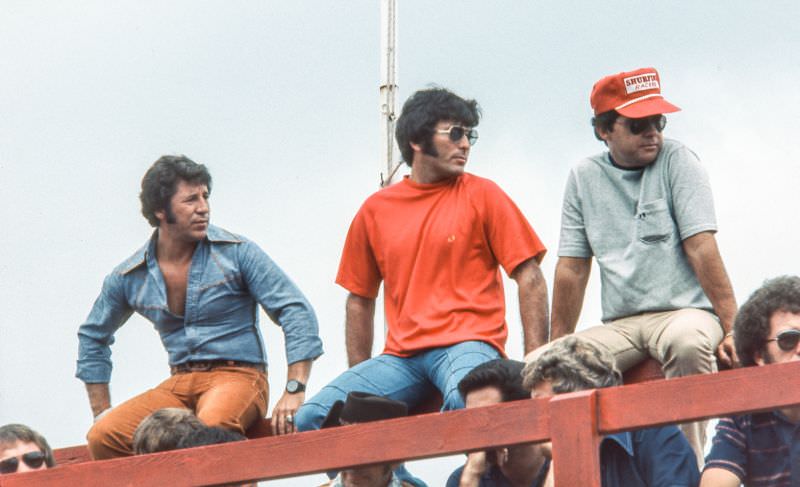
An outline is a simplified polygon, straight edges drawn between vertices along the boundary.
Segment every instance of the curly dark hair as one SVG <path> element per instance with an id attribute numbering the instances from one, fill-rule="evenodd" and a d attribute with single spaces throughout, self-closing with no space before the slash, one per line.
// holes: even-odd
<path id="1" fill-rule="evenodd" d="M 149 168 L 142 180 L 140 197 L 142 214 L 154 228 L 159 226 L 159 221 L 154 212 L 165 210 L 169 222 L 172 214 L 170 203 L 172 197 L 176 192 L 178 181 L 182 180 L 192 184 L 204 184 L 211 191 L 212 182 L 210 174 L 204 165 L 196 163 L 184 155 L 176 156 L 162 156 Z"/>
<path id="2" fill-rule="evenodd" d="M 436 124 L 444 120 L 452 120 L 470 128 L 478 125 L 481 114 L 477 101 L 464 99 L 444 88 L 436 87 L 415 92 L 404 104 L 396 125 L 395 135 L 402 156 L 407 165 L 411 166 L 413 161 L 413 150 L 409 143 L 420 144 L 426 154 L 436 155 L 432 142 L 432 138 Z"/>
<path id="3" fill-rule="evenodd" d="M 794 276 L 779 276 L 765 281 L 763 285 L 752 294 L 739 310 L 733 326 L 734 340 L 739 360 L 743 366 L 755 366 L 755 352 L 764 352 L 771 329 L 770 321 L 774 313 L 778 311 L 800 314 L 800 277 Z"/>
<path id="4" fill-rule="evenodd" d="M 525 364 L 518 361 L 507 359 L 494 359 L 477 366 L 461 379 L 458 385 L 459 392 L 464 400 L 469 393 L 485 387 L 496 387 L 501 393 L 503 402 L 525 399 L 531 398 L 529 392 L 523 388 L 521 372 Z"/>

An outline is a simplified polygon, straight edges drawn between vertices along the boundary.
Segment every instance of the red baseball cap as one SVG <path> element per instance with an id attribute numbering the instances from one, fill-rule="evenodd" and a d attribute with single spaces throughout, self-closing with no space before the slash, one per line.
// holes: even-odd
<path id="1" fill-rule="evenodd" d="M 608 76 L 595 83 L 590 98 L 591 105 L 596 115 L 615 109 L 620 114 L 629 118 L 640 118 L 654 115 L 681 111 L 678 107 L 666 101 L 661 94 L 661 85 L 659 75 L 655 68 L 650 67 Z"/>

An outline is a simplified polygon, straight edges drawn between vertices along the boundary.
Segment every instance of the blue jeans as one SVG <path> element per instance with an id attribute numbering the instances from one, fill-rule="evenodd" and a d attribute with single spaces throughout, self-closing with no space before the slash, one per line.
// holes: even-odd
<path id="1" fill-rule="evenodd" d="M 443 410 L 461 409 L 465 406 L 458 390 L 458 383 L 467 373 L 480 364 L 499 357 L 499 352 L 489 344 L 479 341 L 468 341 L 445 347 L 429 349 L 407 358 L 383 354 L 358 364 L 340 375 L 299 408 L 295 417 L 296 425 L 299 431 L 318 429 L 332 406 L 338 400 L 345 400 L 348 393 L 354 391 L 366 392 L 405 402 L 411 410 L 426 399 L 438 389 L 443 397 Z M 403 467 L 396 473 L 404 478 L 408 473 Z M 424 485 L 419 483 L 411 482 L 415 485 Z"/>

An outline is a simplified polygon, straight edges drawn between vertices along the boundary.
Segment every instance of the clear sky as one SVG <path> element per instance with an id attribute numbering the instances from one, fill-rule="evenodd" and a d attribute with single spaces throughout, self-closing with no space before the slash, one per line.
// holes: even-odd
<path id="1" fill-rule="evenodd" d="M 208 166 L 213 174 L 212 222 L 253 239 L 297 282 L 316 308 L 327 353 L 315 363 L 309 387 L 312 394 L 344 369 L 344 291 L 333 283 L 345 232 L 360 203 L 377 188 L 379 165 L 379 2 L 374 0 L 306 1 L 58 1 L 4 0 L 0 28 L 0 256 L 0 423 L 23 422 L 42 432 L 56 448 L 82 443 L 92 418 L 82 383 L 74 378 L 78 325 L 85 319 L 106 274 L 147 240 L 151 230 L 139 213 L 138 194 L 141 175 L 159 155 L 182 153 Z M 400 103 L 415 90 L 434 83 L 480 101 L 484 112 L 479 141 L 471 153 L 468 170 L 496 181 L 519 205 L 550 250 L 542 267 L 551 283 L 557 248 L 561 197 L 569 166 L 604 147 L 591 134 L 588 96 L 593 83 L 603 75 L 648 66 L 659 68 L 665 96 L 684 110 L 670 116 L 665 135 L 681 140 L 699 155 L 710 176 L 717 208 L 719 245 L 740 303 L 768 276 L 800 273 L 797 189 L 800 185 L 799 106 L 800 3 L 790 1 L 556 2 L 399 0 L 398 54 Z M 135 316 L 119 331 L 113 353 L 112 401 L 118 403 L 167 377 L 166 355 L 151 324 Z M 281 332 L 263 316 L 262 327 L 268 346 L 272 408 L 285 383 L 285 362 Z M 438 486 L 462 457 L 412 464 L 413 471 Z M 509 355 L 521 359 L 520 329 L 513 283 L 508 284 Z M 594 272 L 581 318 L 581 327 L 599 322 L 599 290 Z"/>

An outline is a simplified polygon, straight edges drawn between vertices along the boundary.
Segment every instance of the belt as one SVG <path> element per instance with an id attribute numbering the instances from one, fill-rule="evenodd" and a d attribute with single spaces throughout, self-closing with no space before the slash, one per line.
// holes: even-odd
<path id="1" fill-rule="evenodd" d="M 172 375 L 181 373 L 198 372 L 205 372 L 220 367 L 243 367 L 255 369 L 265 373 L 266 371 L 265 366 L 262 364 L 230 360 L 209 360 L 207 361 L 191 361 L 176 365 L 172 365 L 170 368 Z"/>

